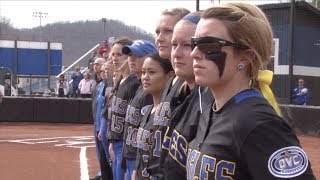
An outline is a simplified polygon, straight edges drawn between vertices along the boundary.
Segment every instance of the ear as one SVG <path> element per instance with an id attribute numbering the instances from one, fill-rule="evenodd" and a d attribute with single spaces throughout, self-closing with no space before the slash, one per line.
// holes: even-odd
<path id="1" fill-rule="evenodd" d="M 248 50 L 242 50 L 241 53 L 238 54 L 241 56 L 240 61 L 240 63 L 244 64 L 246 68 L 247 67 L 250 66 L 250 65 L 252 61 L 255 57 L 255 56 L 254 52 L 250 49 L 246 49 Z"/>

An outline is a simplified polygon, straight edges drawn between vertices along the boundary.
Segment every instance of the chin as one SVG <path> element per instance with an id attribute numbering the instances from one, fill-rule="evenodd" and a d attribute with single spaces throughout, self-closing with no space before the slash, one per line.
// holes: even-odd
<path id="1" fill-rule="evenodd" d="M 207 83 L 203 77 L 195 77 L 195 80 L 196 84 L 197 84 L 201 86 L 207 86 Z"/>
<path id="2" fill-rule="evenodd" d="M 176 76 L 181 77 L 179 78 L 185 79 L 188 75 L 188 73 L 184 73 L 184 71 L 179 70 L 175 69 L 175 72 Z"/>
<path id="3" fill-rule="evenodd" d="M 132 73 L 136 73 L 137 72 L 135 68 L 129 68 L 130 72 Z"/>
<path id="4" fill-rule="evenodd" d="M 167 51 L 161 50 L 159 52 L 159 56 L 162 58 L 167 59 L 171 59 L 170 56 L 170 52 L 168 53 Z"/>
<path id="5" fill-rule="evenodd" d="M 143 91 L 146 93 L 150 93 L 150 91 L 149 87 L 145 88 L 146 87 L 143 87 Z"/>

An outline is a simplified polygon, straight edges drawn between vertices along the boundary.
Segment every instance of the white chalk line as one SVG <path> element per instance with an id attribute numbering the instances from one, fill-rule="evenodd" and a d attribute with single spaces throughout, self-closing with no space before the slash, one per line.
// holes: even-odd
<path id="1" fill-rule="evenodd" d="M 95 137 L 93 136 L 69 136 L 67 137 L 53 137 L 45 138 L 29 139 L 14 139 L 4 140 L 0 140 L 0 142 L 14 142 L 27 141 L 31 141 L 44 140 L 59 139 L 73 138 L 86 139 Z"/>
<path id="2" fill-rule="evenodd" d="M 81 147 L 80 154 L 80 179 L 83 180 L 89 180 L 88 164 L 87 162 L 86 151 L 86 147 Z"/>

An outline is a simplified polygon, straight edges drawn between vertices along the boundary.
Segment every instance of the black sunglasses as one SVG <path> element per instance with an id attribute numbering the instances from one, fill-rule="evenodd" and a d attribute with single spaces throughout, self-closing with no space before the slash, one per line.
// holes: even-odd
<path id="1" fill-rule="evenodd" d="M 242 44 L 237 44 L 223 39 L 207 36 L 203 36 L 205 37 L 197 37 L 191 38 L 191 46 L 192 50 L 197 46 L 200 51 L 205 54 L 214 53 L 220 53 L 223 46 L 230 46 L 234 47 L 238 49 L 249 49 L 248 47 Z"/>

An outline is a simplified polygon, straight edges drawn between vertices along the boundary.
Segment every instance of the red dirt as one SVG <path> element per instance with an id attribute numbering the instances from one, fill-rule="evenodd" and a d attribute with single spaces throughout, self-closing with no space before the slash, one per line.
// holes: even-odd
<path id="1" fill-rule="evenodd" d="M 55 180 L 59 179 L 76 180 L 80 180 L 80 160 L 79 156 L 80 152 L 80 148 L 67 147 L 66 145 L 60 146 L 54 146 L 58 144 L 67 144 L 71 142 L 84 141 L 84 143 L 76 146 L 80 146 L 93 145 L 93 137 L 89 137 L 87 140 L 83 139 L 72 138 L 72 136 L 93 136 L 93 125 L 73 124 L 51 124 L 29 123 L 0 123 L 0 169 L 1 179 L 8 180 L 32 179 L 33 180 Z M 320 178 L 320 161 L 318 160 L 320 156 L 320 138 L 302 135 L 299 135 L 299 139 L 311 162 L 313 171 L 317 178 Z M 91 147 L 87 147 L 86 152 L 88 163 L 89 176 L 95 176 L 99 168 L 95 152 L 95 148 Z M 43 138 L 51 138 L 53 137 L 68 137 L 66 138 L 57 138 L 42 140 L 31 140 L 20 142 L 10 142 L 6 140 L 36 139 Z M 35 143 L 33 144 L 24 144 L 26 143 Z"/>

